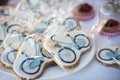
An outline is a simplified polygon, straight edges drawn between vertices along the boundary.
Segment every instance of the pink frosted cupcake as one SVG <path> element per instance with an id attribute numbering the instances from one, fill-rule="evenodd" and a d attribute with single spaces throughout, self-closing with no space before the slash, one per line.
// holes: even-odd
<path id="1" fill-rule="evenodd" d="M 104 26 L 100 33 L 103 35 L 113 36 L 118 35 L 120 34 L 120 25 L 118 21 L 111 19 L 109 19 Z"/>
<path id="2" fill-rule="evenodd" d="M 83 3 L 83 4 L 78 5 L 75 9 L 73 13 L 74 18 L 78 19 L 79 20 L 83 20 L 81 21 L 92 19 L 95 15 L 95 13 L 93 7 L 87 3 Z"/>

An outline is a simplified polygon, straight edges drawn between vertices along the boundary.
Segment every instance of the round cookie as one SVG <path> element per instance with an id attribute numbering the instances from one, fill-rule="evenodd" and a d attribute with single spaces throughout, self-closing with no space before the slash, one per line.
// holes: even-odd
<path id="1" fill-rule="evenodd" d="M 46 38 L 46 39 L 43 44 L 43 49 L 47 51 L 48 51 L 48 53 L 52 56 L 54 60 L 58 65 L 59 66 L 64 69 L 69 69 L 77 67 L 77 66 L 79 63 L 80 58 L 83 53 L 84 55 L 86 51 L 90 50 L 92 42 L 91 43 L 91 39 L 89 35 L 85 32 L 78 30 L 72 30 L 74 31 L 67 32 L 64 34 L 59 34 L 61 35 L 57 34 L 56 36 L 56 34 L 50 37 L 51 38 Z"/>
<path id="2" fill-rule="evenodd" d="M 87 3 L 83 3 L 83 4 L 78 5 L 73 12 L 73 14 L 74 18 L 75 18 L 82 21 L 92 19 L 95 15 L 95 11 L 94 11 L 92 6 Z"/>

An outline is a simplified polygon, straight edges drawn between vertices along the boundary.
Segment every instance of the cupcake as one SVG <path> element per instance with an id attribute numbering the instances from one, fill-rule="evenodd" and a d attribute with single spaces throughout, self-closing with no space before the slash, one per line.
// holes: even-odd
<path id="1" fill-rule="evenodd" d="M 95 13 L 93 7 L 87 3 L 83 3 L 83 4 L 78 5 L 75 9 L 73 13 L 73 16 L 79 20 L 87 20 L 92 19 L 95 15 Z"/>

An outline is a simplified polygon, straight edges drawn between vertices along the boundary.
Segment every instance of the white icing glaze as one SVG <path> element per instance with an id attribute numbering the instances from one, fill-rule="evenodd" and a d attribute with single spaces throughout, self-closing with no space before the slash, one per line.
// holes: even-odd
<path id="1" fill-rule="evenodd" d="M 54 61 L 50 58 L 45 57 L 39 52 L 40 50 L 39 46 L 40 46 L 42 45 L 38 42 L 35 44 L 34 42 L 36 41 L 32 38 L 30 38 L 26 41 L 24 41 L 18 52 L 18 54 L 13 66 L 13 69 L 17 75 L 23 78 L 32 79 L 33 79 L 39 76 L 42 72 L 45 65 L 46 64 L 49 62 L 50 62 Z M 30 69 L 27 64 L 23 64 L 24 68 L 23 69 L 30 73 L 32 73 L 36 71 L 37 69 L 38 71 L 39 72 L 35 72 L 37 73 L 31 75 L 26 73 L 22 70 L 21 65 L 22 64 L 25 59 L 26 61 L 26 56 L 24 55 L 28 55 L 28 58 L 34 57 L 32 58 L 41 57 L 43 58 L 43 64 L 42 62 L 41 66 L 39 70 L 38 69 L 38 67 L 37 67 Z M 37 54 L 35 53 L 39 53 L 39 55 L 35 55 Z M 23 51 L 25 54 L 22 54 Z M 36 45 L 36 50 L 35 48 Z M 37 48 L 37 52 L 36 51 Z M 28 66 L 25 66 L 26 65 Z"/>
<path id="2" fill-rule="evenodd" d="M 107 60 L 102 60 L 99 56 L 99 54 L 98 54 L 100 50 L 99 50 L 96 55 L 96 58 L 101 62 L 107 64 L 113 64 L 117 63 L 114 59 L 110 60 L 105 61 Z M 109 49 L 113 51 L 115 51 L 116 48 L 118 48 L 118 53 L 120 56 L 120 47 L 109 47 L 107 48 L 102 48 L 105 49 Z M 110 58 L 108 56 L 104 54 L 105 55 L 102 55 L 103 58 L 108 59 Z M 109 50 L 102 52 L 104 53 L 109 52 L 107 51 Z M 116 60 L 119 62 L 120 62 L 120 61 Z"/>
<path id="3" fill-rule="evenodd" d="M 48 38 L 44 43 L 43 46 L 54 58 L 57 64 L 61 64 L 58 66 L 61 66 L 63 69 L 63 66 L 71 66 L 75 64 L 76 64 L 80 57 L 82 52 L 90 48 L 91 44 L 91 41 L 90 44 L 87 48 L 83 48 L 80 50 L 79 50 L 74 47 L 73 46 L 73 41 L 70 39 L 70 37 L 65 36 L 68 34 L 74 37 L 75 35 L 79 34 L 83 34 L 89 37 L 88 34 L 82 31 L 78 30 L 74 30 L 74 31 L 69 32 L 62 35 L 58 35 L 55 37 L 55 41 L 56 40 L 66 43 L 68 43 L 66 44 L 59 44 L 64 47 L 67 47 L 71 49 L 75 52 L 76 56 L 76 58 L 74 62 L 70 63 L 66 63 L 62 61 L 61 60 L 59 56 L 58 57 L 58 53 L 61 48 L 62 47 L 54 47 L 55 43 Z M 68 59 L 68 57 L 61 55 L 66 58 L 64 59 L 69 61 L 72 60 L 74 56 L 72 54 Z M 85 45 L 87 43 L 88 45 L 88 42 L 85 38 Z M 72 44 L 72 46 L 66 45 L 69 44 Z"/>

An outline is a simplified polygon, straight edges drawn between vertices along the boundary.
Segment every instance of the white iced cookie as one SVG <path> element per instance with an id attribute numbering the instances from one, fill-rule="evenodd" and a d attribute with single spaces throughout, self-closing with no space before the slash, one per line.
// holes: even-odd
<path id="1" fill-rule="evenodd" d="M 41 42 L 37 41 L 31 37 L 34 35 L 30 35 L 30 36 L 26 38 L 18 52 L 18 54 L 13 66 L 13 69 L 16 74 L 21 78 L 26 79 L 34 79 L 42 75 L 42 74 L 46 67 L 49 63 L 53 62 L 53 61 L 49 55 L 44 52 L 41 46 Z"/>
<path id="2" fill-rule="evenodd" d="M 3 49 L 1 55 L 1 60 L 2 64 L 6 65 L 4 66 L 10 68 L 11 68 L 13 64 L 17 54 L 17 52 L 22 43 L 24 39 L 24 36 L 20 33 L 16 31 L 11 31 L 13 32 L 9 33 L 3 42 L 1 46 Z"/>
<path id="3" fill-rule="evenodd" d="M 52 38 L 49 38 L 44 41 L 43 48 L 47 51 L 48 51 L 51 56 L 52 56 L 54 60 L 58 65 L 59 66 L 62 68 L 68 69 L 73 68 L 75 68 L 79 63 L 81 55 L 85 53 L 85 50 L 86 52 L 89 48 L 90 49 L 92 43 L 91 40 L 90 36 L 85 32 L 78 30 L 74 30 L 72 31 L 64 33 L 66 34 L 54 35 L 50 37 Z"/>
<path id="4" fill-rule="evenodd" d="M 96 55 L 97 60 L 102 63 L 109 66 L 109 65 L 113 65 L 114 66 L 116 64 L 120 66 L 120 47 L 110 47 L 108 48 L 104 48 L 99 50 Z"/>

